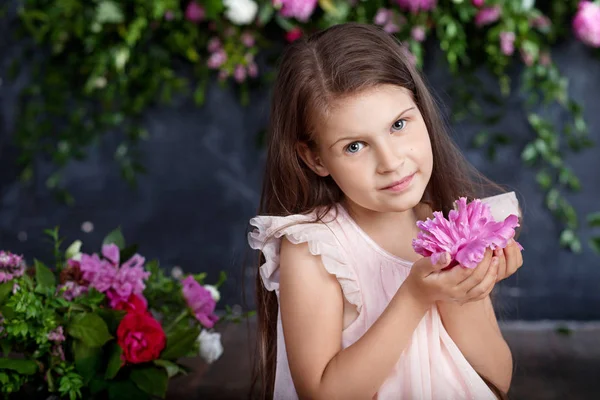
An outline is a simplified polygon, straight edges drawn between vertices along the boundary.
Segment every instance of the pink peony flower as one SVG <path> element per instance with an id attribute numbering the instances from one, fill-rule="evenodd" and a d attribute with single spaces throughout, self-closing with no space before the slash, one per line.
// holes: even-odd
<path id="1" fill-rule="evenodd" d="M 425 38 L 425 31 L 424 27 L 420 26 L 415 26 L 411 31 L 411 36 L 414 40 L 418 42 L 422 42 Z"/>
<path id="2" fill-rule="evenodd" d="M 23 260 L 23 256 L 19 256 L 8 251 L 0 251 L 0 283 L 8 282 L 14 279 L 23 275 L 25 268 L 25 264 Z"/>
<path id="3" fill-rule="evenodd" d="M 467 268 L 474 268 L 483 260 L 485 251 L 488 247 L 493 250 L 498 247 L 503 248 L 507 246 L 509 241 L 515 234 L 514 228 L 519 226 L 517 215 L 510 215 L 502 222 L 497 222 L 493 219 L 489 205 L 483 203 L 477 199 L 468 204 L 465 197 L 458 199 L 456 210 L 451 210 L 446 220 L 441 212 L 434 212 L 434 218 L 417 222 L 417 226 L 422 230 L 412 244 L 415 252 L 431 259 L 436 264 L 444 253 L 448 253 L 455 262 L 450 264 L 451 266 L 457 263 Z"/>
<path id="4" fill-rule="evenodd" d="M 501 49 L 503 54 L 509 56 L 513 54 L 514 52 L 514 46 L 515 36 L 514 32 L 501 32 L 500 35 L 500 39 Z"/>
<path id="5" fill-rule="evenodd" d="M 138 254 L 133 255 L 130 259 L 120 266 L 120 255 L 118 247 L 114 244 L 111 244 L 102 246 L 102 254 L 104 258 L 100 259 L 96 253 L 91 256 L 82 253 L 80 268 L 83 274 L 83 279 L 90 281 L 89 285 L 102 293 L 106 294 L 110 301 L 111 307 L 115 307 L 119 303 L 128 299 L 133 294 L 140 296 L 145 288 L 144 282 L 151 274 L 145 271 L 143 266 L 145 259 Z"/>
<path id="6" fill-rule="evenodd" d="M 294 18 L 302 22 L 307 22 L 311 15 L 312 15 L 317 4 L 317 0 L 274 0 L 273 3 L 275 7 L 281 7 L 280 11 L 279 11 L 282 16 L 288 18 Z"/>
<path id="7" fill-rule="evenodd" d="M 599 4 L 586 1 L 579 2 L 577 13 L 574 18 L 572 23 L 575 34 L 582 42 L 589 46 L 599 48 L 600 46 L 600 6 Z"/>
<path id="8" fill-rule="evenodd" d="M 214 313 L 216 303 L 211 294 L 211 293 L 196 281 L 193 276 L 189 276 L 182 281 L 182 291 L 188 305 L 194 314 L 197 320 L 205 327 L 209 329 L 213 327 L 218 318 Z"/>
<path id="9" fill-rule="evenodd" d="M 479 8 L 483 6 L 484 4 L 484 0 L 472 0 L 472 4 L 476 7 Z"/>
<path id="10" fill-rule="evenodd" d="M 429 11 L 436 7 L 437 0 L 396 0 L 401 9 L 414 13 L 418 13 L 420 11 Z"/>
<path id="11" fill-rule="evenodd" d="M 481 8 L 478 12 L 475 17 L 475 24 L 479 27 L 490 24 L 496 22 L 500 18 L 501 12 L 501 7 L 497 5 L 492 7 L 487 7 Z"/>
<path id="12" fill-rule="evenodd" d="M 203 7 L 199 5 L 196 1 L 190 1 L 187 6 L 185 12 L 185 18 L 191 22 L 196 23 L 202 22 L 205 18 L 205 11 Z"/>

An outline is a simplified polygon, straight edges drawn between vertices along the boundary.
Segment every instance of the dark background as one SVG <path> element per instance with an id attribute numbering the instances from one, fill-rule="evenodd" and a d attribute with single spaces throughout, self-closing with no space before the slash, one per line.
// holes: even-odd
<path id="1" fill-rule="evenodd" d="M 43 183 L 52 165 L 38 159 L 40 178 L 28 187 L 18 182 L 17 150 L 10 142 L 15 123 L 18 91 L 28 83 L 27 64 L 16 82 L 9 82 L 6 75 L 10 60 L 17 54 L 20 44 L 12 41 L 10 20 L 0 20 L 0 248 L 26 255 L 29 262 L 35 257 L 49 259 L 51 247 L 43 241 L 43 229 L 59 225 L 67 244 L 79 238 L 84 241 L 84 252 L 97 252 L 103 236 L 120 225 L 129 243 L 138 243 L 140 253 L 148 259 L 158 258 L 167 270 L 178 264 L 186 272 L 208 272 L 207 282 L 216 281 L 220 270 L 226 270 L 229 276 L 220 306 L 241 304 L 244 259 L 250 263 L 257 257 L 248 250 L 246 239 L 247 221 L 256 214 L 265 152 L 257 143 L 257 135 L 267 125 L 270 89 L 264 85 L 251 93 L 250 106 L 242 107 L 234 90 L 221 90 L 216 84 L 210 85 L 205 107 L 197 109 L 189 99 L 180 99 L 171 106 L 147 110 L 144 123 L 150 138 L 140 146 L 149 174 L 139 177 L 137 189 L 132 189 L 121 178 L 112 157 L 120 137 L 108 134 L 98 146 L 90 147 L 88 160 L 70 164 L 65 171 L 66 187 L 75 196 L 76 204 L 71 207 L 57 203 Z M 513 143 L 500 149 L 495 162 L 487 160 L 483 151 L 470 148 L 470 142 L 483 126 L 471 123 L 454 124 L 452 128 L 455 138 L 471 162 L 491 178 L 517 192 L 524 210 L 524 227 L 520 240 L 525 249 L 524 266 L 518 274 L 501 283 L 497 300 L 502 310 L 501 319 L 560 319 L 579 320 L 600 319 L 600 257 L 584 245 L 583 254 L 575 255 L 558 246 L 559 226 L 543 205 L 544 195 L 535 184 L 535 171 L 524 167 L 519 158 L 521 149 L 534 136 L 527 123 L 523 95 L 518 92 L 519 70 L 511 71 L 514 90 L 508 100 L 506 116 L 493 130 L 509 135 Z M 583 104 L 592 139 L 598 142 L 600 138 L 600 108 L 598 102 L 600 83 L 600 68 L 584 45 L 574 40 L 556 46 L 552 52 L 562 71 L 570 79 L 569 94 Z M 567 160 L 581 180 L 583 191 L 569 197 L 582 220 L 587 213 L 600 210 L 599 147 L 570 156 Z M 447 90 L 452 79 L 439 52 L 430 46 L 430 54 L 426 60 L 425 75 L 442 102 L 449 106 L 454 103 Z M 246 274 L 246 288 L 251 296 L 256 268 L 251 265 Z M 568 115 L 554 107 L 540 112 L 553 115 L 557 124 Z M 481 76 L 491 89 L 497 85 L 494 79 L 482 72 Z M 82 232 L 82 223 L 90 221 L 94 230 L 89 233 Z M 584 229 L 581 233 L 584 244 L 593 232 Z"/>

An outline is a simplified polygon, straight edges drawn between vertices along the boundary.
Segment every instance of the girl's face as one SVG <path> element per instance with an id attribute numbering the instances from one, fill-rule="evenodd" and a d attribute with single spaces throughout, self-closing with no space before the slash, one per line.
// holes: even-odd
<path id="1" fill-rule="evenodd" d="M 322 176 L 330 175 L 344 193 L 351 206 L 378 212 L 401 212 L 411 209 L 420 202 L 432 173 L 433 159 L 429 135 L 424 121 L 409 91 L 401 87 L 392 85 L 383 85 L 340 100 L 334 103 L 323 123 L 318 127 L 317 148 L 316 153 L 304 148 L 303 157 L 315 172 Z"/>

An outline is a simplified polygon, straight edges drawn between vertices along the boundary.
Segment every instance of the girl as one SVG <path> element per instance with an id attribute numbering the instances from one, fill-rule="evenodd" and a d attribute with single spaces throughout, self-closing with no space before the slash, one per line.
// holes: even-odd
<path id="1" fill-rule="evenodd" d="M 512 274 L 522 263 L 520 251 L 515 243 L 488 255 L 474 270 L 458 267 L 443 269 L 453 261 L 446 257 L 437 266 L 414 252 L 410 243 L 417 234 L 416 221 L 429 217 L 434 209 L 449 213 L 458 197 L 479 198 L 482 179 L 469 167 L 447 134 L 434 100 L 400 44 L 395 39 L 372 25 L 347 24 L 337 25 L 289 47 L 283 57 L 273 95 L 265 177 L 259 216 L 249 221 L 256 229 L 248 235 L 251 248 L 262 250 L 260 273 L 256 279 L 261 385 L 264 398 L 287 399 L 493 399 L 508 391 L 512 372 L 512 355 L 500 332 L 489 295 L 496 282 Z"/>

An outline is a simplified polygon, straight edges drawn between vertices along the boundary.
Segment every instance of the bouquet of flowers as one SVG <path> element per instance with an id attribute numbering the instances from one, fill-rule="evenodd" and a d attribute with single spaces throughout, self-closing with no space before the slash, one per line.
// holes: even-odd
<path id="1" fill-rule="evenodd" d="M 0 363 L 0 392 L 8 399 L 12 393 L 31 398 L 107 399 L 148 399 L 154 397 L 164 398 L 170 378 L 188 371 L 178 363 L 178 358 L 201 355 L 208 362 L 215 361 L 223 351 L 219 334 L 211 331 L 219 319 L 215 314 L 216 303 L 219 299 L 218 287 L 226 280 L 223 272 L 215 286 L 203 285 L 204 274 L 173 277 L 165 275 L 157 261 L 146 262 L 134 246 L 126 247 L 120 229 L 111 232 L 104 240 L 100 254 L 81 253 L 81 241 L 74 242 L 63 255 L 58 229 L 45 231 L 54 241 L 55 266 L 49 267 L 38 260 L 27 266 L 23 257 L 7 251 L 0 251 L 0 347 L 3 353 Z"/>
<path id="2" fill-rule="evenodd" d="M 515 234 L 515 228 L 519 226 L 518 217 L 519 213 L 518 206 L 514 192 L 480 200 L 476 199 L 467 204 L 467 199 L 462 197 L 455 204 L 455 209 L 450 211 L 447 220 L 439 210 L 433 213 L 434 218 L 423 221 L 418 221 L 417 225 L 421 230 L 413 241 L 413 248 L 417 253 L 430 258 L 435 265 L 444 253 L 448 253 L 451 257 L 452 261 L 446 269 L 458 265 L 467 268 L 475 268 L 483 259 L 488 248 L 492 250 L 498 247 L 505 248 L 510 240 Z M 498 205 L 494 216 L 492 208 L 487 203 Z"/>

